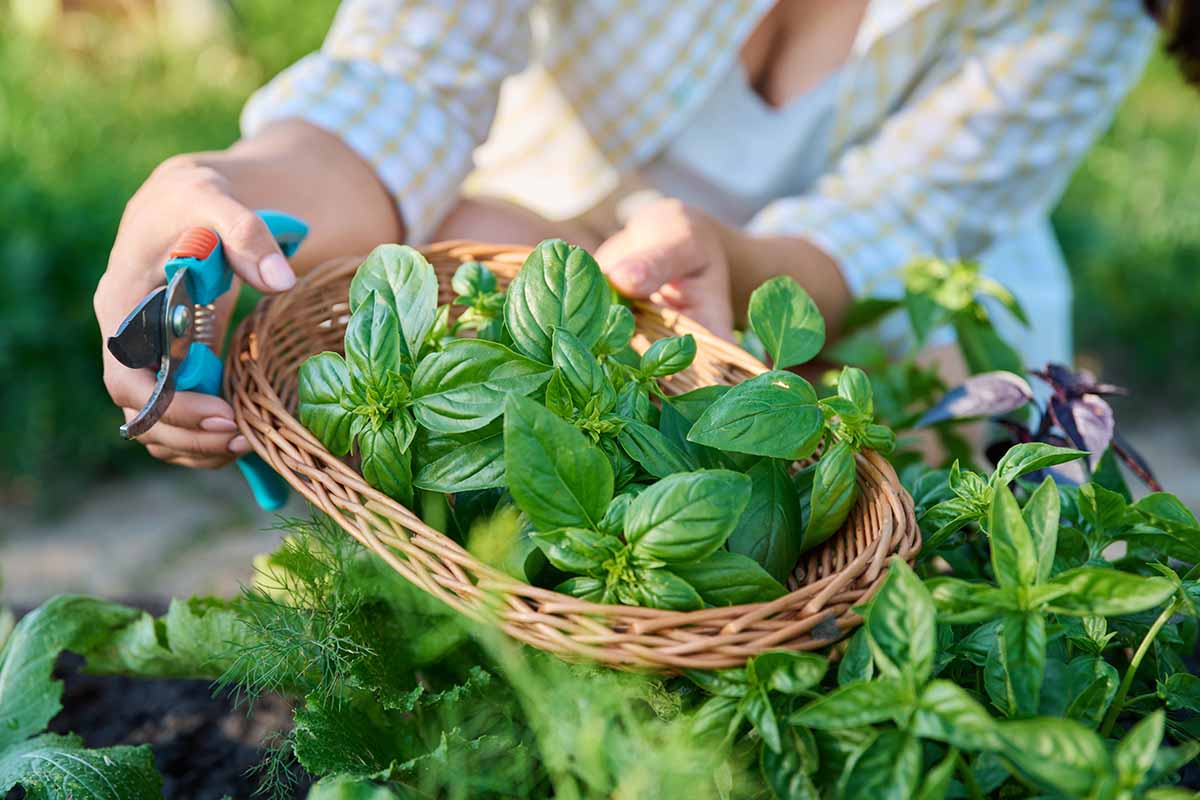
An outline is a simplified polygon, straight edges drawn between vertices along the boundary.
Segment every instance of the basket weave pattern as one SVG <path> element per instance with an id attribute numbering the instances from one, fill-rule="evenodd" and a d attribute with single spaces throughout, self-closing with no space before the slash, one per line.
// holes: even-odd
<path id="1" fill-rule="evenodd" d="M 805 554 L 789 579 L 790 594 L 771 602 L 684 612 L 592 603 L 526 584 L 482 563 L 447 536 L 425 525 L 413 512 L 368 485 L 357 471 L 329 452 L 295 417 L 298 366 L 308 357 L 325 349 L 340 352 L 348 313 L 348 285 L 362 259 L 350 258 L 328 262 L 300 280 L 291 292 L 264 300 L 236 331 L 231 347 L 224 385 L 241 431 L 255 450 L 303 496 L 407 580 L 472 618 L 499 626 L 506 633 L 533 646 L 570 659 L 595 661 L 619 667 L 666 671 L 736 667 L 753 655 L 771 649 L 816 650 L 842 637 L 862 620 L 850 609 L 867 598 L 882 581 L 887 558 L 895 554 L 912 561 L 921 543 L 911 501 L 887 460 L 872 452 L 857 457 L 860 499 L 843 529 L 821 546 Z M 716 383 L 733 384 L 766 370 L 766 366 L 741 349 L 715 337 L 686 317 L 647 303 L 634 303 L 638 329 L 632 345 L 640 351 L 659 338 L 691 332 L 697 340 L 697 355 L 692 367 L 661 382 L 665 393 L 676 394 Z M 475 259 L 488 265 L 503 285 L 516 274 L 529 249 L 525 247 L 446 242 L 422 250 L 439 276 L 441 304 L 451 301 L 450 278 L 461 263 Z"/>

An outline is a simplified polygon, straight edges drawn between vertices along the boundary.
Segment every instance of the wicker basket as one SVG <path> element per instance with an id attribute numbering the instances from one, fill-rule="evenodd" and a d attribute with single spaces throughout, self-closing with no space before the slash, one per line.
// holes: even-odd
<path id="1" fill-rule="evenodd" d="M 231 348 L 225 386 L 240 428 L 258 454 L 276 469 L 296 490 L 409 581 L 472 618 L 493 624 L 523 642 L 566 658 L 647 670 L 713 669 L 741 665 L 749 657 L 769 649 L 813 650 L 839 640 L 861 621 L 851 608 L 866 599 L 883 580 L 886 560 L 895 553 L 911 561 L 921 544 L 911 501 L 887 461 L 873 452 L 858 457 L 860 499 L 843 529 L 821 546 L 803 556 L 789 580 L 790 593 L 772 602 L 685 612 L 596 604 L 525 584 L 484 564 L 447 536 L 427 526 L 412 511 L 367 485 L 359 473 L 331 453 L 295 419 L 297 368 L 309 355 L 325 350 L 340 351 L 347 317 L 348 284 L 362 259 L 346 258 L 324 264 L 283 295 L 264 300 L 236 332 Z M 713 336 L 690 319 L 647 303 L 636 303 L 635 349 L 642 350 L 659 337 L 693 333 L 699 347 L 692 367 L 663 381 L 664 391 L 671 395 L 714 383 L 735 383 L 767 369 L 743 350 Z M 446 242 L 423 250 L 439 276 L 442 303 L 450 301 L 449 279 L 461 262 L 477 260 L 489 265 L 503 284 L 512 279 L 529 250 L 525 247 Z"/>

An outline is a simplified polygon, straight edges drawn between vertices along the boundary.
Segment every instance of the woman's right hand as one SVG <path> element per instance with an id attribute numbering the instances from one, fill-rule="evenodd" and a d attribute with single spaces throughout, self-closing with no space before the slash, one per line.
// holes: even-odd
<path id="1" fill-rule="evenodd" d="M 94 307 L 103 342 L 114 333 L 124 318 L 146 294 L 163 284 L 166 254 L 182 232 L 193 226 L 211 227 L 221 237 L 226 257 L 237 277 L 267 294 L 286 290 L 296 282 L 294 273 L 262 220 L 238 198 L 222 168 L 223 153 L 174 156 L 157 168 L 127 204 L 107 266 L 94 295 Z M 218 468 L 250 450 L 246 438 L 238 434 L 231 406 L 223 398 L 191 392 L 179 392 L 160 421 L 138 439 L 153 456 L 170 463 L 193 467 Z M 148 400 L 155 382 L 154 370 L 126 368 L 102 347 L 104 382 L 113 402 L 122 409 L 128 422 Z M 218 301 L 217 312 L 222 334 L 237 291 L 229 291 Z"/>

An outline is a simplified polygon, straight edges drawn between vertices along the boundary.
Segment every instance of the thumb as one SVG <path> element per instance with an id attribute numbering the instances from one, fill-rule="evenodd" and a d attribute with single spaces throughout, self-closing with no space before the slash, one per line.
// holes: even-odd
<path id="1" fill-rule="evenodd" d="M 212 209 L 214 228 L 222 240 L 226 258 L 234 272 L 257 290 L 269 294 L 285 291 L 293 286 L 296 279 L 295 274 L 267 226 L 254 212 L 232 198 L 222 196 L 216 199 L 216 207 Z"/>

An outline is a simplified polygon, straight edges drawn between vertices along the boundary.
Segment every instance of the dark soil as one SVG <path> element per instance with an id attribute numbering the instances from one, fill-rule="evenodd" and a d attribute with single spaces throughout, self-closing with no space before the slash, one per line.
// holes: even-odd
<path id="1" fill-rule="evenodd" d="M 249 717 L 226 692 L 214 695 L 212 684 L 203 680 L 153 679 L 89 675 L 81 672 L 82 659 L 67 652 L 58 659 L 54 676 L 64 680 L 63 710 L 50 722 L 49 730 L 58 733 L 74 733 L 82 737 L 88 747 L 149 744 L 164 783 L 164 797 L 170 800 L 217 800 L 227 797 L 243 800 L 252 796 L 260 787 L 259 777 L 251 771 L 267 756 L 272 740 L 291 728 L 292 708 L 287 700 L 274 694 L 258 698 Z M 307 794 L 311 779 L 293 763 L 289 774 L 295 785 L 294 797 L 302 798 Z M 5 800 L 24 800 L 24 791 L 16 788 Z"/>

